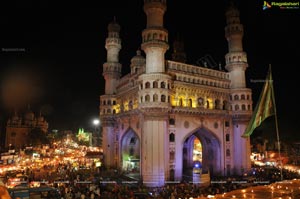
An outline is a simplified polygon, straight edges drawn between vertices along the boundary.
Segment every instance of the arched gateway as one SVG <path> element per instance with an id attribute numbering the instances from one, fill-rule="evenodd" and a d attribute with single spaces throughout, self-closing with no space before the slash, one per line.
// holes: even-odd
<path id="1" fill-rule="evenodd" d="M 221 148 L 220 142 L 214 133 L 204 128 L 200 128 L 188 134 L 189 135 L 183 139 L 183 143 L 182 156 L 183 156 L 182 160 L 183 176 L 192 176 L 192 175 L 196 168 L 201 169 L 201 173 L 206 173 L 208 172 L 212 174 L 218 174 L 221 170 Z"/>
<path id="2" fill-rule="evenodd" d="M 137 134 L 131 129 L 129 129 L 124 135 L 121 140 L 121 164 L 122 171 L 126 172 L 126 173 L 139 175 L 140 173 L 140 156 L 141 152 L 140 147 L 140 140 Z"/>

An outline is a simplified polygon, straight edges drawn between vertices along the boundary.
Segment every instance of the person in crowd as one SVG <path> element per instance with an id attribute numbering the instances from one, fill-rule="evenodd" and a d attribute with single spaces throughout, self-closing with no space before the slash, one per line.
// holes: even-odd
<path id="1" fill-rule="evenodd" d="M 0 185 L 0 199 L 12 199 L 8 192 L 7 188 L 3 185 Z"/>

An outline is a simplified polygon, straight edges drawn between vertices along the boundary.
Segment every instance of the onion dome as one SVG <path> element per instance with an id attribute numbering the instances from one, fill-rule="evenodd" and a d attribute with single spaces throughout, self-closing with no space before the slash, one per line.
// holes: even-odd
<path id="1" fill-rule="evenodd" d="M 120 26 L 116 21 L 115 17 L 114 20 L 110 23 L 109 23 L 108 27 L 108 31 L 111 32 L 120 32 L 121 27 Z"/>
<path id="2" fill-rule="evenodd" d="M 141 50 L 138 49 L 136 52 L 136 54 L 131 60 L 131 66 L 141 66 L 145 64 L 146 60 L 141 54 Z"/>
<path id="3" fill-rule="evenodd" d="M 25 115 L 25 120 L 34 120 L 34 113 L 30 110 L 28 110 Z"/>

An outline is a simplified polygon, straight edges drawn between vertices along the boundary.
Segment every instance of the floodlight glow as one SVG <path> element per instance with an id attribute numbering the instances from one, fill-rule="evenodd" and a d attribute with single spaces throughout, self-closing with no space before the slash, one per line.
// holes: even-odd
<path id="1" fill-rule="evenodd" d="M 93 122 L 94 125 L 97 125 L 101 122 L 97 119 L 94 119 Z"/>

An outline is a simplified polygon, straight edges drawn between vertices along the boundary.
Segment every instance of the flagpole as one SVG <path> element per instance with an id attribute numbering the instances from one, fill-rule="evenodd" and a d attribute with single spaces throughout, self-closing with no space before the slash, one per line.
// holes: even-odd
<path id="1" fill-rule="evenodd" d="M 282 169 L 283 166 L 282 164 L 281 153 L 281 147 L 279 135 L 278 126 L 277 116 L 276 109 L 275 110 L 275 123 L 277 138 L 278 152 L 280 164 L 280 169 L 281 181 L 283 180 L 283 176 L 282 171 L 283 167 Z"/>
<path id="2" fill-rule="evenodd" d="M 281 149 L 279 133 L 278 126 L 277 114 L 275 101 L 274 90 L 272 85 L 271 89 L 272 87 L 272 98 L 274 106 L 274 110 L 275 122 L 275 128 L 277 137 L 278 153 L 280 164 L 280 173 L 281 181 L 283 180 L 283 176 L 282 171 L 283 168 L 281 156 Z M 271 63 L 269 66 L 269 69 L 272 76 L 271 65 Z M 269 83 L 273 84 L 273 82 L 271 82 Z M 272 80 L 273 81 L 273 77 Z"/>

